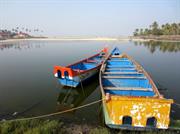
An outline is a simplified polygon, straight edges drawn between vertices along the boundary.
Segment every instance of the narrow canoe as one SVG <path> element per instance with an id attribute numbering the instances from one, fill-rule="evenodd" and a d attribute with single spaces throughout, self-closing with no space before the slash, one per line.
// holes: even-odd
<path id="1" fill-rule="evenodd" d="M 106 125 L 111 128 L 122 129 L 146 129 L 150 128 L 167 129 L 169 125 L 170 119 L 170 111 L 173 100 L 169 99 L 165 99 L 159 92 L 156 86 L 151 78 L 145 70 L 135 61 L 131 57 L 126 54 L 120 52 L 118 48 L 115 48 L 107 57 L 104 61 L 100 70 L 99 79 L 103 102 L 103 111 Z"/>
<path id="2" fill-rule="evenodd" d="M 61 85 L 66 86 L 72 87 L 76 87 L 82 83 L 83 82 L 91 78 L 97 73 L 98 73 L 103 61 L 107 55 L 109 49 L 105 48 L 100 52 L 90 57 L 75 63 L 64 67 L 62 66 L 54 66 L 54 75 L 59 81 Z"/>

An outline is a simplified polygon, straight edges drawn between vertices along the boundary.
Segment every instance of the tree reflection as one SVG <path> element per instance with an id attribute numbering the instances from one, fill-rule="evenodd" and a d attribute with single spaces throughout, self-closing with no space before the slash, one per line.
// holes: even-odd
<path id="1" fill-rule="evenodd" d="M 157 50 L 161 51 L 162 52 L 176 52 L 180 51 L 180 42 L 166 42 L 154 41 L 151 41 L 147 42 L 135 42 L 133 43 L 137 46 L 141 46 L 142 45 L 146 47 L 150 50 L 151 53 L 153 53 Z"/>
<path id="2" fill-rule="evenodd" d="M 19 50 L 28 49 L 39 48 L 43 47 L 44 43 L 41 42 L 33 44 L 29 42 L 19 42 L 17 43 L 4 43 L 0 44 L 0 49 L 1 51 L 9 49 L 14 49 Z"/>

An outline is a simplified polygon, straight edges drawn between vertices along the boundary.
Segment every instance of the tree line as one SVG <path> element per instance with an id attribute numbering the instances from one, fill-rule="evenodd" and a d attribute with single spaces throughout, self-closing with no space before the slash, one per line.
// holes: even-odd
<path id="1" fill-rule="evenodd" d="M 40 34 L 44 32 L 44 31 L 37 28 L 33 29 L 26 28 L 24 27 L 16 27 L 9 30 L 10 29 L 4 29 L 0 28 L 0 39 L 5 39 L 18 38 L 15 36 L 24 35 L 26 37 L 32 37 L 32 33 L 33 34 L 37 33 L 35 34 Z"/>
<path id="2" fill-rule="evenodd" d="M 160 26 L 156 21 L 152 23 L 149 27 L 150 28 L 144 28 L 146 29 L 141 28 L 139 29 L 135 29 L 134 33 L 132 34 L 135 36 L 140 36 L 155 35 L 180 35 L 180 23 L 173 23 L 171 24 L 167 23 Z"/>
<path id="3" fill-rule="evenodd" d="M 1 32 L 5 32 L 18 33 L 23 33 L 21 32 L 26 33 L 37 32 L 41 32 L 41 33 L 44 31 L 37 28 L 35 29 L 30 29 L 23 27 L 16 27 L 9 30 L 7 29 L 0 29 Z"/>

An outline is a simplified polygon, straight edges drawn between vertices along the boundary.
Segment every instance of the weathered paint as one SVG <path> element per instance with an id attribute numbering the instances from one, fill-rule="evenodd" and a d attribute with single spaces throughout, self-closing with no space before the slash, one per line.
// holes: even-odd
<path id="1" fill-rule="evenodd" d="M 110 120 L 106 122 L 109 124 L 118 125 L 122 125 L 122 119 L 124 116 L 128 116 L 132 117 L 132 126 L 137 127 L 146 127 L 147 119 L 151 117 L 155 117 L 157 120 L 157 128 L 164 128 L 164 129 L 168 128 L 169 122 L 169 117 L 172 100 L 155 98 L 146 98 L 138 97 L 140 98 L 135 97 L 131 97 L 115 96 L 111 96 L 111 98 L 109 101 L 105 102 L 103 102 L 104 104 L 104 110 L 106 110 L 106 116 L 108 116 L 107 119 Z"/>
<path id="2" fill-rule="evenodd" d="M 128 128 L 134 128 L 132 127 L 139 128 L 148 128 L 151 126 L 147 126 L 147 122 L 148 118 L 155 119 L 150 123 L 154 123 L 152 127 L 163 129 L 167 129 L 169 125 L 170 119 L 170 115 L 171 105 L 174 101 L 170 99 L 165 99 L 159 92 L 156 86 L 151 78 L 147 72 L 135 61 L 129 56 L 120 52 L 116 47 L 112 52 L 107 58 L 102 65 L 100 72 L 100 77 L 99 77 L 101 93 L 102 93 L 102 98 L 106 101 L 103 101 L 103 109 L 105 120 L 106 125 L 112 128 L 122 128 L 127 127 L 127 123 L 123 124 L 123 117 L 127 117 L 131 120 L 132 118 L 132 124 L 130 123 L 128 124 Z M 156 121 L 156 123 L 153 122 Z"/>

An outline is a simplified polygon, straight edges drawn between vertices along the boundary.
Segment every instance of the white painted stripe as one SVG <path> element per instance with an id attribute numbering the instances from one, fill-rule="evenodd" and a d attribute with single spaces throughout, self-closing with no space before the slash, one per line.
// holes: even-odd
<path id="1" fill-rule="evenodd" d="M 58 75 L 56 72 L 54 75 L 57 79 Z"/>
<path id="2" fill-rule="evenodd" d="M 70 76 L 69 75 L 69 79 L 73 80 L 72 79 L 74 78 Z"/>

